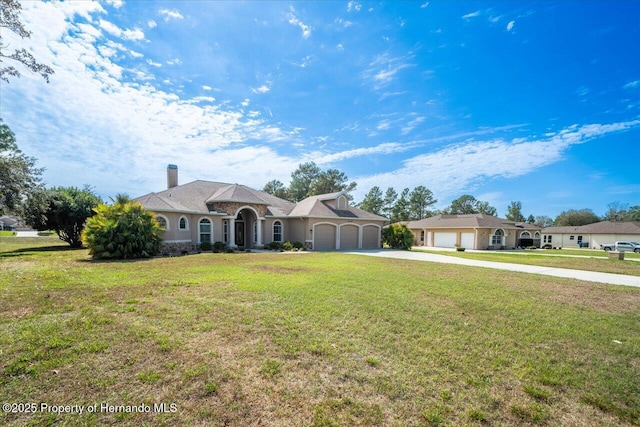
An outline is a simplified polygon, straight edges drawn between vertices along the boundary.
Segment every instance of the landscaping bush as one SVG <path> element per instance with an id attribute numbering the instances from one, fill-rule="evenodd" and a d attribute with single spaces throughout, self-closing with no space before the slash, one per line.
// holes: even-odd
<path id="1" fill-rule="evenodd" d="M 215 250 L 222 251 L 226 248 L 226 244 L 224 242 L 220 241 L 216 241 L 213 245 L 213 247 Z"/>
<path id="2" fill-rule="evenodd" d="M 228 253 L 235 253 L 235 250 L 232 248 L 227 248 L 225 252 Z"/>
<path id="3" fill-rule="evenodd" d="M 273 250 L 278 250 L 282 249 L 282 243 L 273 241 L 275 242 L 273 242 L 269 243 L 268 248 L 268 249 Z"/>
<path id="4" fill-rule="evenodd" d="M 163 232 L 152 213 L 146 211 L 142 205 L 131 201 L 126 196 L 119 196 L 114 204 L 110 206 L 100 204 L 95 210 L 95 215 L 87 219 L 86 225 L 82 235 L 83 242 L 89 249 L 89 253 L 95 259 L 119 259 L 148 258 L 158 253 Z"/>
<path id="5" fill-rule="evenodd" d="M 282 244 L 282 249 L 286 251 L 291 251 L 293 248 L 293 244 L 291 242 L 287 241 Z"/>
<path id="6" fill-rule="evenodd" d="M 550 249 L 548 250 L 552 249 L 552 245 L 550 244 L 546 244 L 542 246 L 542 249 Z"/>
<path id="7" fill-rule="evenodd" d="M 383 242 L 391 248 L 409 250 L 413 244 L 414 237 L 412 232 L 403 224 L 392 224 L 385 228 L 382 233 L 383 238 Z"/>
<path id="8" fill-rule="evenodd" d="M 465 248 L 460 246 L 456 246 L 456 251 L 460 252 L 464 252 L 465 250 Z"/>
<path id="9" fill-rule="evenodd" d="M 202 242 L 200 245 L 200 249 L 203 251 L 210 251 L 212 248 L 212 244 L 209 242 Z"/>
<path id="10" fill-rule="evenodd" d="M 298 249 L 299 250 L 303 249 L 304 247 L 303 243 L 297 241 L 292 243 L 294 248 Z"/>

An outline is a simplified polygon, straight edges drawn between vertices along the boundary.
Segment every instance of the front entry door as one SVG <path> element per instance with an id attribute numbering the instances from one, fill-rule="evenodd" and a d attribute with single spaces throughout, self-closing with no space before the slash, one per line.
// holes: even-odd
<path id="1" fill-rule="evenodd" d="M 240 247 L 244 247 L 245 245 L 245 226 L 244 222 L 236 222 L 235 225 L 235 244 Z"/>

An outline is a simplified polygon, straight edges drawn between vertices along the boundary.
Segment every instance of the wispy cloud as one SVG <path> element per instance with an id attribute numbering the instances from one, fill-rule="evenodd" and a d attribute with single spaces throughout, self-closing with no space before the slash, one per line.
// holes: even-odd
<path id="1" fill-rule="evenodd" d="M 311 35 L 312 27 L 303 23 L 302 21 L 297 18 L 295 9 L 291 5 L 290 9 L 290 13 L 286 16 L 288 17 L 288 21 L 291 25 L 298 26 L 302 31 L 302 36 L 305 38 L 309 38 Z"/>
<path id="2" fill-rule="evenodd" d="M 375 90 L 379 90 L 387 86 L 397 78 L 397 74 L 402 70 L 406 68 L 412 67 L 415 65 L 411 62 L 412 56 L 391 57 L 388 52 L 376 56 L 369 64 L 369 67 L 364 71 L 363 75 L 367 81 L 369 83 L 373 86 Z"/>
<path id="3" fill-rule="evenodd" d="M 265 85 L 263 85 L 257 88 L 252 88 L 252 91 L 255 93 L 259 93 L 263 94 L 267 93 L 271 90 L 269 86 Z"/>
<path id="4" fill-rule="evenodd" d="M 163 16 L 165 21 L 168 22 L 169 20 L 176 19 L 180 20 L 184 19 L 184 16 L 177 10 L 161 9 L 157 12 L 162 16 Z"/>
<path id="5" fill-rule="evenodd" d="M 100 19 L 99 22 L 99 26 L 108 33 L 116 37 L 131 41 L 144 40 L 145 36 L 143 31 L 140 28 L 128 29 L 123 30 L 114 24 L 106 20 Z"/>
<path id="6" fill-rule="evenodd" d="M 413 187 L 427 183 L 430 188 L 436 188 L 438 192 L 437 197 L 444 198 L 457 195 L 472 188 L 482 180 L 499 177 L 510 178 L 524 175 L 544 166 L 560 161 L 565 151 L 573 145 L 584 143 L 611 133 L 624 131 L 640 126 L 640 119 L 626 122 L 607 124 L 592 124 L 580 126 L 574 125 L 549 135 L 545 139 L 527 140 L 520 139 L 509 141 L 502 139 L 494 139 L 483 141 L 470 141 L 446 147 L 437 151 L 416 156 L 405 161 L 403 167 L 394 171 L 357 178 L 360 191 L 365 191 L 372 186 L 383 182 L 396 188 Z"/>
<path id="7" fill-rule="evenodd" d="M 632 89 L 639 88 L 640 86 L 640 80 L 634 80 L 636 81 L 631 81 L 624 85 L 623 88 L 626 89 Z"/>
<path id="8" fill-rule="evenodd" d="M 347 11 L 349 12 L 353 12 L 351 11 L 359 12 L 362 8 L 362 4 L 357 1 L 352 1 L 349 1 L 347 5 Z"/>
<path id="9" fill-rule="evenodd" d="M 473 12 L 462 16 L 462 19 L 468 19 L 480 16 L 480 10 Z"/>
<path id="10" fill-rule="evenodd" d="M 510 32 L 511 31 L 512 31 L 515 25 L 515 21 L 510 21 L 507 25 L 506 29 Z"/>

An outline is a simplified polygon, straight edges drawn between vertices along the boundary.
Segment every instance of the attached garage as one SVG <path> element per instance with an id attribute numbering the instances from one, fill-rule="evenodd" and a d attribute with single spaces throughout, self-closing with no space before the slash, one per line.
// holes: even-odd
<path id="1" fill-rule="evenodd" d="M 344 225 L 340 227 L 340 249 L 358 249 L 358 245 L 359 227 L 355 225 Z"/>
<path id="2" fill-rule="evenodd" d="M 434 232 L 434 246 L 437 247 L 452 248 L 456 246 L 456 241 L 457 233 Z"/>
<path id="3" fill-rule="evenodd" d="M 377 249 L 380 247 L 379 242 L 379 228 L 375 226 L 371 225 L 367 225 L 362 228 L 362 249 Z"/>
<path id="4" fill-rule="evenodd" d="M 313 238 L 313 250 L 336 250 L 336 236 L 337 226 L 330 224 L 319 224 L 314 227 Z"/>
<path id="5" fill-rule="evenodd" d="M 469 233 L 463 233 L 465 232 L 461 233 L 461 243 L 460 241 L 461 246 L 467 249 L 474 249 L 474 234 L 473 232 Z"/>

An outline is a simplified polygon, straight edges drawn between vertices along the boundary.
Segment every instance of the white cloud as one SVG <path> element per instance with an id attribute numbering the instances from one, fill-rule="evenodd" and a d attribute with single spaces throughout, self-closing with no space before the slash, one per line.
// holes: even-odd
<path id="1" fill-rule="evenodd" d="M 359 2 L 355 1 L 351 0 L 353 1 L 349 1 L 347 5 L 347 10 L 348 12 L 352 12 L 353 11 L 358 12 L 361 10 L 362 6 Z"/>
<path id="2" fill-rule="evenodd" d="M 203 90 L 207 91 L 211 91 L 213 88 L 212 87 L 207 85 L 203 85 L 202 88 Z"/>
<path id="3" fill-rule="evenodd" d="M 308 25 L 305 24 L 301 21 L 295 16 L 295 10 L 291 5 L 290 9 L 291 11 L 288 15 L 288 22 L 293 25 L 298 27 L 302 30 L 302 34 L 304 38 L 308 38 L 311 36 L 311 32 L 312 28 Z"/>
<path id="4" fill-rule="evenodd" d="M 480 10 L 473 12 L 462 16 L 462 19 L 468 19 L 472 18 L 477 17 L 480 15 Z"/>
<path id="5" fill-rule="evenodd" d="M 155 62 L 150 59 L 148 59 L 146 60 L 147 64 L 148 64 L 155 67 L 162 67 L 162 64 L 160 63 Z"/>
<path id="6" fill-rule="evenodd" d="M 143 31 L 138 28 L 134 28 L 136 29 L 130 30 L 128 29 L 123 31 L 122 36 L 124 39 L 133 41 L 144 40 L 145 36 Z"/>
<path id="7" fill-rule="evenodd" d="M 21 141 L 21 149 L 38 158 L 38 165 L 46 168 L 44 179 L 50 185 L 81 185 L 86 178 L 103 195 L 125 192 L 137 197 L 142 189 L 156 190 L 163 188 L 164 170 L 168 162 L 186 166 L 197 179 L 216 179 L 259 186 L 274 178 L 286 179 L 298 162 L 264 147 L 242 147 L 250 138 L 268 142 L 289 138 L 297 132 L 267 124 L 255 114 L 245 114 L 240 107 L 227 103 L 216 103 L 215 98 L 204 96 L 188 98 L 158 88 L 146 82 L 157 78 L 139 69 L 125 70 L 111 59 L 120 51 L 130 53 L 124 46 L 116 43 L 105 43 L 76 30 L 74 20 L 78 15 L 110 34 L 123 34 L 118 27 L 96 15 L 104 12 L 99 5 L 80 2 L 25 2 L 24 14 L 31 28 L 42 28 L 21 46 L 29 43 L 40 62 L 55 65 L 55 75 L 50 84 L 44 84 L 38 75 L 27 73 L 2 89 L 3 102 L 13 106 L 2 114 Z M 49 135 L 56 135 L 56 149 L 52 150 Z M 247 165 L 251 165 L 252 174 L 246 175 Z"/>
<path id="8" fill-rule="evenodd" d="M 420 8 L 425 8 L 429 6 L 429 2 L 426 2 L 422 4 L 421 3 Z"/>
<path id="9" fill-rule="evenodd" d="M 157 27 L 157 22 L 154 20 L 149 20 L 147 23 L 148 28 L 152 29 L 156 27 Z"/>
<path id="10" fill-rule="evenodd" d="M 252 88 L 252 91 L 255 93 L 259 93 L 263 94 L 268 93 L 271 89 L 267 85 L 263 85 L 257 88 Z"/>
<path id="11" fill-rule="evenodd" d="M 412 57 L 403 57 L 391 58 L 388 52 L 375 57 L 363 74 L 366 80 L 373 85 L 375 90 L 380 90 L 388 85 L 396 79 L 396 74 L 403 69 L 414 66 L 410 61 Z"/>
<path id="12" fill-rule="evenodd" d="M 510 31 L 514 28 L 515 22 L 515 21 L 510 21 L 507 25 L 506 29 L 508 30 L 506 31 Z"/>
<path id="13" fill-rule="evenodd" d="M 636 81 L 631 81 L 624 85 L 623 88 L 626 89 L 634 89 L 640 87 L 640 80 L 634 80 Z"/>
<path id="14" fill-rule="evenodd" d="M 344 47 L 342 43 L 339 43 L 336 47 L 338 50 L 342 52 L 343 50 L 344 52 Z"/>
<path id="15" fill-rule="evenodd" d="M 565 151 L 574 144 L 581 144 L 610 133 L 628 130 L 634 127 L 640 126 L 640 120 L 608 124 L 593 124 L 581 126 L 573 125 L 539 140 L 513 140 L 495 139 L 484 141 L 471 140 L 466 142 L 449 146 L 435 152 L 419 155 L 404 161 L 403 167 L 393 171 L 356 178 L 361 192 L 382 182 L 387 186 L 398 188 L 413 187 L 428 182 L 430 188 L 437 189 L 439 198 L 450 197 L 469 190 L 484 180 L 498 177 L 511 178 L 524 175 L 544 166 L 560 161 Z M 501 167 L 495 167 L 497 158 Z"/>
<path id="16" fill-rule="evenodd" d="M 117 9 L 123 6 L 124 5 L 124 1 L 122 0 L 106 0 L 104 1 L 108 4 L 111 4 L 113 7 Z"/>
<path id="17" fill-rule="evenodd" d="M 178 11 L 174 9 L 174 10 L 165 9 L 161 9 L 157 12 L 164 17 L 165 22 L 167 22 L 172 19 L 180 19 L 180 20 L 184 19 L 183 15 Z"/>
<path id="18" fill-rule="evenodd" d="M 181 65 L 182 63 L 182 62 L 179 58 L 176 58 L 168 60 L 165 62 L 169 65 Z"/>

